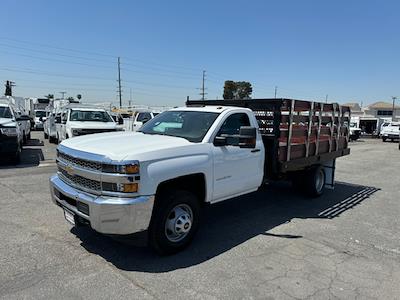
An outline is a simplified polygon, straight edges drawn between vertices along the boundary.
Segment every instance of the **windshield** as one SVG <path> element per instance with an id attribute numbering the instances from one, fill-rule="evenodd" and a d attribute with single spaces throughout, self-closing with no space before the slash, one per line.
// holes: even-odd
<path id="1" fill-rule="evenodd" d="M 107 112 L 103 111 L 89 111 L 83 110 L 85 111 L 77 110 L 72 110 L 70 116 L 70 121 L 87 121 L 108 122 L 113 122 L 112 118 L 110 116 Z"/>
<path id="2" fill-rule="evenodd" d="M 42 117 L 46 117 L 46 112 L 44 111 L 36 111 L 35 114 L 35 116 L 39 118 Z"/>
<path id="3" fill-rule="evenodd" d="M 10 119 L 12 118 L 12 114 L 10 108 L 8 107 L 0 107 L 0 118 L 10 118 Z"/>
<path id="4" fill-rule="evenodd" d="M 168 111 L 161 114 L 149 121 L 144 125 L 143 125 L 139 131 L 145 134 L 155 134 L 172 136 L 184 138 L 191 142 L 201 142 L 209 129 L 219 114 L 217 113 L 189 111 Z"/>

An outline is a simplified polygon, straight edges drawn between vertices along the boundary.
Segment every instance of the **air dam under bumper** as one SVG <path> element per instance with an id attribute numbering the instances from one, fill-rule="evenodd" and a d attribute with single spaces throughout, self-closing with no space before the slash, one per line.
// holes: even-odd
<path id="1" fill-rule="evenodd" d="M 147 229 L 149 225 L 152 213 L 154 202 L 154 196 L 141 196 L 133 198 L 123 198 L 99 196 L 86 193 L 71 187 L 62 181 L 57 175 L 53 175 L 50 179 L 50 187 L 52 200 L 54 203 L 66 208 L 82 218 L 90 222 L 90 226 L 98 232 L 106 234 L 113 234 L 122 235 L 135 233 L 143 231 Z M 73 205 L 75 200 L 75 203 L 81 202 L 89 206 L 89 215 L 85 214 L 78 210 L 77 205 Z M 62 197 L 57 197 L 55 189 L 64 196 Z M 65 200 L 65 196 L 73 200 L 69 203 Z"/>

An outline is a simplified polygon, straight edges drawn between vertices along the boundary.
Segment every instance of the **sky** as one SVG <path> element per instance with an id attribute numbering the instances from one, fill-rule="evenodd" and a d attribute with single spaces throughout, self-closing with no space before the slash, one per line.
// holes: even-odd
<path id="1" fill-rule="evenodd" d="M 29 1 L 14 0 L 10 1 L 0 0 L 3 15 L 0 19 L 0 81 L 11 80 L 15 82 L 14 96 L 39 97 L 50 94 L 60 97 L 61 90 L 67 92 L 66 97 L 81 94 L 84 102 L 117 102 L 117 56 L 121 61 L 122 97 L 125 106 L 131 98 L 134 104 L 175 106 L 184 104 L 186 97 L 199 100 L 203 69 L 205 72 L 206 99 L 222 99 L 224 80 L 249 81 L 253 87 L 253 98 L 272 98 L 277 86 L 277 97 L 324 101 L 327 96 L 330 102 L 357 102 L 366 104 L 378 101 L 390 102 L 392 96 L 400 96 L 399 74 L 400 68 L 400 26 L 399 21 L 400 1 L 355 1 L 347 0 L 325 1 L 321 0 L 241 1 L 177 1 L 82 0 L 54 1 L 41 0 Z"/>

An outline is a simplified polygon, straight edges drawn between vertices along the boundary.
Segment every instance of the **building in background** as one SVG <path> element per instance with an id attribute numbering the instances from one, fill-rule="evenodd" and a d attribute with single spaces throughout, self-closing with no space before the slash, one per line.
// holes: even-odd
<path id="1" fill-rule="evenodd" d="M 400 106 L 396 106 L 393 112 L 393 104 L 388 102 L 379 101 L 369 105 L 365 107 L 361 107 L 358 103 L 347 103 L 342 105 L 349 106 L 351 109 L 351 117 L 352 121 L 357 123 L 357 127 L 361 128 L 364 134 L 379 135 L 380 129 L 383 123 L 387 123 L 391 121 L 393 116 L 396 121 L 400 121 Z"/>

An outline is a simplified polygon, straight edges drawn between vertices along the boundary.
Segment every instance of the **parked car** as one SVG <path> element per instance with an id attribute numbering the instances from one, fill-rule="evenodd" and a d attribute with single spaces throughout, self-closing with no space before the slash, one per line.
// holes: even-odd
<path id="1" fill-rule="evenodd" d="M 381 133 L 382 141 L 384 142 L 389 139 L 392 141 L 399 139 L 400 129 L 400 122 L 391 122 L 386 126 L 382 127 Z"/>
<path id="2" fill-rule="evenodd" d="M 10 157 L 11 161 L 15 164 L 19 163 L 22 149 L 23 145 L 24 133 L 24 127 L 25 122 L 30 122 L 30 118 L 26 115 L 19 115 L 15 109 L 10 103 L 6 102 L 0 102 L 0 153 L 2 157 Z"/>
<path id="3" fill-rule="evenodd" d="M 55 117 L 56 131 L 56 140 L 59 142 L 69 138 L 90 134 L 107 132 L 118 131 L 117 123 L 112 118 L 107 111 L 103 109 L 83 107 L 67 106 Z"/>
<path id="4" fill-rule="evenodd" d="M 106 234 L 123 235 L 147 231 L 149 243 L 159 254 L 170 254 L 181 250 L 189 244 L 199 226 L 202 206 L 206 203 L 212 204 L 255 191 L 269 180 L 288 179 L 313 198 L 319 196 L 324 192 L 324 186 L 334 186 L 335 159 L 350 153 L 348 146 L 349 133 L 348 124 L 351 108 L 339 105 L 288 99 L 252 99 L 241 100 L 188 101 L 187 106 L 166 111 L 148 122 L 137 132 L 122 132 L 73 138 L 62 142 L 57 149 L 57 159 L 58 173 L 50 178 L 52 200 L 63 209 L 66 220 L 75 225 L 89 225 L 98 232 Z"/>

